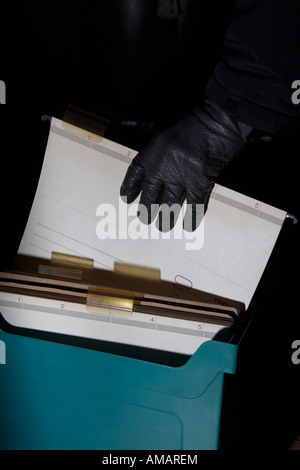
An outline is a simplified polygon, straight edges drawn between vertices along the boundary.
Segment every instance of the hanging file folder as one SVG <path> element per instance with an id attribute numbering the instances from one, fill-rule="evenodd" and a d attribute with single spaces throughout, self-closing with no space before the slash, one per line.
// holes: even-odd
<path id="1" fill-rule="evenodd" d="M 119 189 L 127 168 L 137 152 L 104 138 L 90 123 L 90 114 L 80 132 L 72 108 L 67 125 L 58 119 L 52 119 L 44 161 L 35 197 L 13 270 L 0 273 L 0 341 L 5 347 L 5 364 L 0 364 L 0 449 L 173 449 L 218 449 L 224 375 L 236 372 L 238 331 L 272 251 L 286 215 L 284 211 L 219 185 L 214 186 L 204 219 L 194 234 L 185 234 L 177 223 L 176 232 L 164 237 L 149 226 L 150 236 L 138 225 L 135 205 L 124 206 L 119 198 Z"/>
<path id="2" fill-rule="evenodd" d="M 2 314 L 5 320 L 21 327 L 44 328 L 52 332 L 91 337 L 97 339 L 135 344 L 193 354 L 202 342 L 212 338 L 226 323 L 230 326 L 238 312 L 247 309 L 280 231 L 286 212 L 218 185 L 214 186 L 205 218 L 194 233 L 184 232 L 179 220 L 171 233 L 162 233 L 155 229 L 155 222 L 149 226 L 138 225 L 136 204 L 127 205 L 119 198 L 119 189 L 127 168 L 137 152 L 99 136 L 92 138 L 88 131 L 74 133 L 74 118 L 71 126 L 53 117 L 41 175 L 29 219 L 19 249 L 15 268 L 26 276 L 26 260 L 40 259 L 39 264 L 31 274 L 60 279 L 66 277 L 73 282 L 79 281 L 99 289 L 123 289 L 137 292 L 141 295 L 162 296 L 169 300 L 154 304 L 151 312 L 137 301 L 127 298 L 127 304 L 132 302 L 131 316 L 121 318 L 114 303 L 123 301 L 103 292 L 110 315 L 106 315 L 104 310 L 92 311 L 91 302 L 78 303 L 78 298 L 64 304 L 67 308 L 56 309 L 48 293 L 41 304 L 41 296 L 33 290 L 22 295 L 22 303 L 16 306 L 15 300 L 9 301 L 8 297 L 16 294 L 11 293 L 1 294 Z M 183 300 L 200 304 L 209 303 L 210 313 L 191 319 L 186 305 L 181 316 L 175 315 L 174 298 Z M 217 317 L 220 307 L 228 308 L 226 321 Z M 9 281 L 3 277 L 0 289 L 5 290 Z M 14 291 L 22 290 L 20 280 L 15 284 Z M 36 294 L 39 300 L 32 301 Z"/>

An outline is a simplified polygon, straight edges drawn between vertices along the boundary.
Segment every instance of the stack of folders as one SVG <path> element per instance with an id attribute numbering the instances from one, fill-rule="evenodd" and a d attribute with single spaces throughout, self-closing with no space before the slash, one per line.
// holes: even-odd
<path id="1" fill-rule="evenodd" d="M 232 325 L 238 316 L 243 305 L 236 302 L 236 306 L 215 305 L 209 294 L 197 292 L 187 289 L 179 299 L 172 283 L 148 279 L 138 279 L 133 276 L 97 270 L 74 269 L 75 257 L 72 257 L 73 268 L 69 268 L 47 264 L 42 260 L 27 259 L 26 271 L 0 272 L 0 301 L 1 321 L 13 326 L 41 332 L 49 332 L 96 340 L 125 344 L 190 355 L 204 342 L 212 339 L 221 330 Z M 36 273 L 30 273 L 29 265 L 40 263 Z M 137 286 L 141 288 L 142 292 L 136 291 Z M 119 286 L 110 288 L 110 284 Z M 203 301 L 198 300 L 202 294 Z"/>
<path id="2" fill-rule="evenodd" d="M 122 344 L 192 355 L 203 342 L 213 339 L 240 318 L 240 312 L 247 309 L 267 263 L 286 216 L 286 212 L 217 184 L 213 189 L 205 216 L 195 233 L 185 233 L 179 221 L 167 238 L 155 231 L 155 222 L 147 228 L 138 223 L 136 202 L 128 206 L 119 198 L 119 189 L 127 169 L 137 152 L 102 137 L 94 139 L 93 135 L 73 125 L 69 127 L 53 117 L 42 169 L 34 200 L 19 249 L 15 267 L 11 271 L 0 274 L 0 327 L 30 332 L 43 332 L 117 344 Z"/>

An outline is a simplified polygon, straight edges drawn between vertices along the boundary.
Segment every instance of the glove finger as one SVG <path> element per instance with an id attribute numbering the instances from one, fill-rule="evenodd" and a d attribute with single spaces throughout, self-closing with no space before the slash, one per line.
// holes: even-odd
<path id="1" fill-rule="evenodd" d="M 156 143 L 154 139 L 147 147 L 137 154 L 135 158 L 132 161 L 128 169 L 121 185 L 120 194 L 122 198 L 127 198 L 126 202 L 130 204 L 134 201 L 141 191 L 144 183 L 146 167 L 147 169 L 153 159 L 153 157 L 156 153 Z"/>
<path id="2" fill-rule="evenodd" d="M 181 209 L 183 200 L 185 195 L 185 188 L 181 185 L 169 185 L 165 186 L 162 197 L 160 209 L 158 215 L 156 222 L 156 226 L 160 231 L 165 232 L 171 231 L 175 224 Z"/>
<path id="3" fill-rule="evenodd" d="M 183 224 L 184 229 L 188 232 L 192 232 L 196 230 L 200 224 L 204 216 L 204 204 L 192 203 L 188 203 L 186 207 Z"/>
<path id="4" fill-rule="evenodd" d="M 200 188 L 196 191 L 188 191 L 186 196 L 187 200 L 187 205 L 183 223 L 185 231 L 191 232 L 197 229 L 201 222 L 207 209 L 208 205 L 209 197 L 213 188 L 213 184 L 206 188 Z"/>
<path id="5" fill-rule="evenodd" d="M 159 202 L 161 194 L 163 188 L 163 184 L 160 180 L 154 179 L 144 181 L 140 198 L 138 212 L 138 216 L 141 221 L 146 224 L 150 224 L 155 218 L 157 214 L 159 207 Z"/>
<path id="6" fill-rule="evenodd" d="M 143 183 L 145 175 L 144 164 L 143 166 L 140 162 L 139 154 L 133 160 L 128 168 L 120 189 L 120 195 L 124 201 L 129 204 L 133 202 L 139 194 L 142 188 Z"/>

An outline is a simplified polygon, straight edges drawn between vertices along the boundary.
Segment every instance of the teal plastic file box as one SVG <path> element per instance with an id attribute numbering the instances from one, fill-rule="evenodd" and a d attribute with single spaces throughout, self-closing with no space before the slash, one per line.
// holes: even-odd
<path id="1" fill-rule="evenodd" d="M 238 345 L 212 340 L 201 345 L 192 357 L 180 366 L 171 366 L 100 351 L 54 341 L 41 339 L 0 330 L 0 340 L 5 349 L 5 359 L 0 366 L 0 449 L 65 449 L 146 450 L 173 449 L 217 449 L 221 414 L 224 373 L 235 374 Z"/>

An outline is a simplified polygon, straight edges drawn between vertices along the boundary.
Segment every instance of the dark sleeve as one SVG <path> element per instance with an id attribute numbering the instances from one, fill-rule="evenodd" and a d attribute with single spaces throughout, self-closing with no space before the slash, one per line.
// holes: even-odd
<path id="1" fill-rule="evenodd" d="M 293 103 L 292 96 L 295 91 L 292 87 L 293 83 L 300 80 L 300 0 L 237 0 L 236 4 L 225 39 L 222 59 L 216 66 L 213 74 L 206 88 L 206 93 L 210 100 L 226 111 L 234 115 L 238 120 L 264 132 L 272 134 L 280 133 L 282 129 L 299 126 L 300 104 Z"/>

